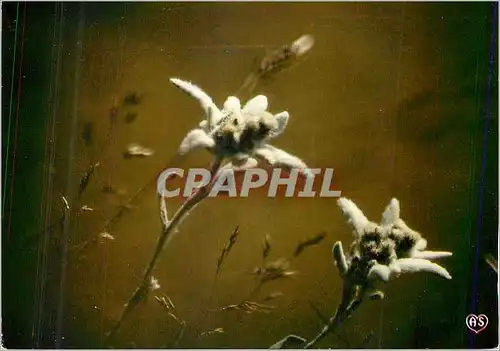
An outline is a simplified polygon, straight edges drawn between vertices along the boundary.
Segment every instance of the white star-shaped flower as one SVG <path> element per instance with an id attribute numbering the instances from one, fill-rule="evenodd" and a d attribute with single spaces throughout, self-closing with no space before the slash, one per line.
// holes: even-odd
<path id="1" fill-rule="evenodd" d="M 218 108 L 208 94 L 194 84 L 175 78 L 169 80 L 179 88 L 198 100 L 205 113 L 205 118 L 198 127 L 188 132 L 181 144 L 179 150 L 179 154 L 185 154 L 197 148 L 204 148 L 221 157 L 227 158 L 230 162 L 231 168 L 242 169 L 255 167 L 258 163 L 257 159 L 261 159 L 273 166 L 299 170 L 307 176 L 313 176 L 305 163 L 299 158 L 269 144 L 270 140 L 282 134 L 288 122 L 289 116 L 288 112 L 284 111 L 274 115 L 267 111 L 268 105 L 267 98 L 263 95 L 256 96 L 250 100 L 242 107 L 239 98 L 232 96 L 227 97 L 222 109 Z"/>
<path id="2" fill-rule="evenodd" d="M 346 217 L 348 223 L 354 228 L 355 241 L 352 247 L 350 260 L 345 257 L 340 242 L 335 245 L 333 253 L 335 262 L 342 276 L 346 276 L 354 261 L 360 267 L 357 272 L 363 271 L 360 278 L 369 281 L 379 279 L 386 282 L 404 273 L 422 272 L 430 272 L 441 276 L 447 279 L 452 279 L 447 269 L 429 260 L 451 256 L 452 252 L 438 251 L 426 251 L 427 241 L 417 232 L 408 227 L 406 223 L 400 218 L 400 207 L 398 199 L 392 199 L 383 214 L 380 224 L 368 220 L 361 210 L 350 199 L 340 198 L 337 203 Z"/>

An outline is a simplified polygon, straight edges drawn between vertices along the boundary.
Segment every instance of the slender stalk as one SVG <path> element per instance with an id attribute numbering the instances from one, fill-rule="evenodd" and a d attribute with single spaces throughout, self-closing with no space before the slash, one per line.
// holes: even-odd
<path id="1" fill-rule="evenodd" d="M 181 340 L 183 339 L 187 325 L 183 320 L 183 322 L 181 326 L 181 328 L 178 334 L 176 339 L 173 343 L 172 348 L 177 348 Z"/>
<path id="2" fill-rule="evenodd" d="M 343 290 L 343 295 L 342 300 L 335 314 L 329 319 L 327 324 L 325 324 L 321 331 L 310 341 L 304 346 L 304 349 L 308 349 L 312 348 L 327 335 L 332 332 L 343 323 L 346 319 L 350 317 L 353 312 L 358 308 L 363 300 L 362 298 L 362 294 L 359 294 L 359 297 L 352 297 L 355 290 L 350 284 L 346 284 Z"/>
<path id="3" fill-rule="evenodd" d="M 199 340 L 201 335 L 200 332 L 204 326 L 205 321 L 209 314 L 213 301 L 214 298 L 218 280 L 219 270 L 217 270 L 213 281 L 208 301 L 206 305 L 207 306 L 202 315 L 198 326 L 196 329 L 196 342 Z"/>
<path id="4" fill-rule="evenodd" d="M 311 348 L 320 341 L 329 333 L 334 331 L 342 322 L 345 318 L 344 315 L 345 314 L 340 311 L 338 311 L 334 316 L 330 318 L 328 322 L 316 336 L 309 342 L 304 346 L 305 349 L 309 349 Z"/>
<path id="5" fill-rule="evenodd" d="M 239 231 L 239 224 L 233 231 L 228 241 L 225 245 L 218 259 L 217 263 L 217 267 L 210 292 L 209 298 L 202 316 L 197 328 L 196 329 L 196 342 L 200 339 L 202 335 L 200 331 L 204 326 L 205 321 L 211 309 L 217 286 L 218 278 L 224 262 L 233 246 L 235 245 Z"/>
<path id="6" fill-rule="evenodd" d="M 252 298 L 257 295 L 260 291 L 265 282 L 261 281 L 259 281 L 253 288 L 250 292 L 246 299 L 242 301 L 242 302 L 250 300 Z"/>
<path id="7" fill-rule="evenodd" d="M 106 344 L 111 341 L 116 334 L 127 315 L 141 302 L 148 292 L 151 276 L 163 247 L 169 242 L 176 228 L 188 213 L 204 199 L 207 197 L 214 183 L 214 176 L 219 169 L 222 163 L 222 158 L 217 157 L 212 164 L 211 169 L 211 179 L 210 183 L 204 186 L 197 188 L 193 194 L 185 201 L 165 226 L 160 237 L 154 253 L 146 269 L 141 282 L 127 302 L 119 320 L 115 324 L 109 333 L 105 342 Z"/>

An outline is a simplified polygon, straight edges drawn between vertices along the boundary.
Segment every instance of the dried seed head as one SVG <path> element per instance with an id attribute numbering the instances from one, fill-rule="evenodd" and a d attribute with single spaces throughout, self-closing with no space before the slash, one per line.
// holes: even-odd
<path id="1" fill-rule="evenodd" d="M 311 35 L 303 35 L 295 41 L 293 43 L 291 46 L 291 50 L 295 55 L 300 56 L 308 52 L 313 46 L 315 41 L 314 42 L 314 37 Z"/>
<path id="2" fill-rule="evenodd" d="M 200 335 L 201 337 L 206 336 L 210 336 L 216 334 L 220 334 L 224 333 L 224 329 L 221 327 L 217 327 L 219 328 L 215 328 L 215 329 L 203 332 Z"/>
<path id="3" fill-rule="evenodd" d="M 289 261 L 284 258 L 281 258 L 277 260 L 267 264 L 262 268 L 255 271 L 260 277 L 261 282 L 265 282 L 292 276 L 296 274 L 296 272 L 288 270 L 289 266 Z"/>
<path id="4" fill-rule="evenodd" d="M 89 167 L 84 174 L 80 180 L 79 188 L 78 192 L 78 196 L 81 196 L 83 192 L 87 189 L 89 183 L 95 171 L 100 164 L 101 163 L 97 162 Z"/>
<path id="5" fill-rule="evenodd" d="M 269 235 L 267 233 L 264 237 L 262 244 L 262 251 L 263 259 L 265 260 L 268 256 L 271 250 L 271 242 L 270 244 L 271 239 Z"/>
<path id="6" fill-rule="evenodd" d="M 126 158 L 131 157 L 144 157 L 151 156 L 154 154 L 154 150 L 147 148 L 135 143 L 131 143 L 127 148 L 127 150 L 124 155 Z"/>
<path id="7" fill-rule="evenodd" d="M 254 312 L 269 313 L 270 310 L 274 309 L 274 306 L 267 305 L 256 302 L 250 301 L 244 301 L 239 304 L 235 304 L 229 305 L 218 310 L 219 311 L 225 311 L 223 312 L 234 310 L 239 310 L 244 311 L 249 314 L 253 313 Z"/>
<path id="8" fill-rule="evenodd" d="M 239 234 L 239 226 L 236 226 L 236 227 L 233 231 L 226 245 L 222 251 L 217 261 L 217 272 L 219 271 L 221 266 L 236 242 Z"/>
<path id="9" fill-rule="evenodd" d="M 86 205 L 83 205 L 80 210 L 82 212 L 90 212 L 94 211 L 94 209 Z"/>
<path id="10" fill-rule="evenodd" d="M 129 105 L 137 105 L 141 102 L 142 98 L 140 95 L 135 92 L 130 92 L 124 97 L 123 102 L 124 104 Z"/>
<path id="11" fill-rule="evenodd" d="M 321 243 L 326 236 L 327 235 L 326 231 L 321 233 L 311 238 L 309 238 L 303 241 L 299 242 L 294 252 L 295 257 L 299 255 L 306 249 L 315 245 L 317 245 Z"/>
<path id="12" fill-rule="evenodd" d="M 113 236 L 109 233 L 107 232 L 103 232 L 99 234 L 99 236 L 101 239 L 108 240 L 115 240 L 114 236 Z"/>
<path id="13" fill-rule="evenodd" d="M 151 277 L 149 283 L 149 289 L 150 291 L 154 291 L 160 289 L 160 285 L 158 279 L 154 278 L 156 277 Z"/>
<path id="14" fill-rule="evenodd" d="M 265 302 L 273 300 L 284 295 L 282 292 L 273 292 L 268 295 L 261 300 L 263 302 Z"/>

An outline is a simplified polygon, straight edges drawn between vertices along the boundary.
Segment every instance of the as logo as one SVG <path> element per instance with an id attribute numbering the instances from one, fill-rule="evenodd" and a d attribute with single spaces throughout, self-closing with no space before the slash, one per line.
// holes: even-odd
<path id="1" fill-rule="evenodd" d="M 478 334 L 486 328 L 488 324 L 488 318 L 486 315 L 482 314 L 476 316 L 475 314 L 469 314 L 466 318 L 466 324 L 469 329 L 475 333 Z"/>

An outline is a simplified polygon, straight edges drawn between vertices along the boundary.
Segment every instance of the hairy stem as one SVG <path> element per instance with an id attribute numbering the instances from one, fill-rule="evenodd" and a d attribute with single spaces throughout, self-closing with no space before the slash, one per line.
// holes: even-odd
<path id="1" fill-rule="evenodd" d="M 361 295 L 354 297 L 353 295 L 357 291 L 349 284 L 344 285 L 342 300 L 335 314 L 329 319 L 327 324 L 325 324 L 321 331 L 310 341 L 304 346 L 304 349 L 308 349 L 312 348 L 327 335 L 332 332 L 344 322 L 359 306 L 363 300 Z"/>
<path id="2" fill-rule="evenodd" d="M 216 158 L 212 164 L 211 169 L 211 180 L 209 184 L 196 189 L 194 193 L 186 200 L 176 212 L 171 219 L 165 226 L 160 237 L 154 253 L 147 267 L 140 283 L 126 304 L 122 313 L 119 319 L 115 324 L 109 333 L 106 339 L 106 344 L 111 341 L 116 334 L 127 315 L 141 302 L 148 291 L 149 287 L 149 282 L 158 259 L 166 243 L 170 241 L 172 235 L 177 227 L 186 215 L 208 195 L 214 183 L 214 176 L 220 168 L 222 162 L 222 158 Z"/>

